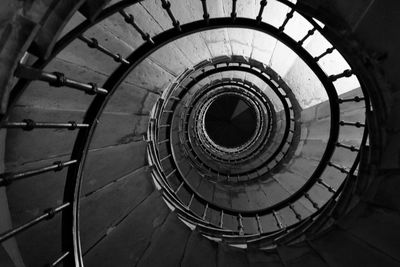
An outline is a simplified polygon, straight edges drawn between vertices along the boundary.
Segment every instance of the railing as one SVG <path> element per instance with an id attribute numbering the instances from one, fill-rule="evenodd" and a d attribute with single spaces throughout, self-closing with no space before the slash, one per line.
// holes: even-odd
<path id="1" fill-rule="evenodd" d="M 165 91 L 162 103 L 153 114 L 153 121 L 167 137 L 163 140 L 158 139 L 157 133 L 149 132 L 150 145 L 164 145 L 168 147 L 168 154 L 163 156 L 161 162 L 151 161 L 153 165 L 171 166 L 172 171 L 167 174 L 166 186 L 171 188 L 171 193 L 177 195 L 182 188 L 186 188 L 191 196 L 189 203 L 184 204 L 180 198 L 179 203 L 189 209 L 194 200 L 203 204 L 203 212 L 197 216 L 205 221 L 201 223 L 195 223 L 190 219 L 186 220 L 203 230 L 204 234 L 225 239 L 229 236 L 233 237 L 232 242 L 237 241 L 247 243 L 254 241 L 266 243 L 260 222 L 263 215 L 271 215 L 279 231 L 284 229 L 284 234 L 280 233 L 279 238 L 269 239 L 274 240 L 271 244 L 290 236 L 295 236 L 297 230 L 310 226 L 322 211 L 330 210 L 334 208 L 337 198 L 343 190 L 344 184 L 336 189 L 321 178 L 325 168 L 333 168 L 352 178 L 356 167 L 348 169 L 335 163 L 330 160 L 337 146 L 357 153 L 367 140 L 362 139 L 359 147 L 347 145 L 339 141 L 339 127 L 346 126 L 363 127 L 364 123 L 339 121 L 339 104 L 347 102 L 365 100 L 365 97 L 357 97 L 343 100 L 338 98 L 333 82 L 353 75 L 352 70 L 346 70 L 339 74 L 334 74 L 327 76 L 317 63 L 324 57 L 333 52 L 334 48 L 329 48 L 323 53 L 318 56 L 313 57 L 306 51 L 301 49 L 307 39 L 316 32 L 322 33 L 321 28 L 314 20 L 307 19 L 313 27 L 297 43 L 285 34 L 285 28 L 295 12 L 294 6 L 283 1 L 291 7 L 283 23 L 277 30 L 271 28 L 269 33 L 286 44 L 303 59 L 310 68 L 318 77 L 326 89 L 329 99 L 331 111 L 331 129 L 327 147 L 315 171 L 304 186 L 286 200 L 263 210 L 250 212 L 229 209 L 209 202 L 192 187 L 179 167 L 179 163 L 174 154 L 174 148 L 173 133 L 178 127 L 174 127 L 174 113 L 178 113 L 174 109 L 178 105 L 177 101 L 182 100 L 187 92 L 202 78 L 220 71 L 228 70 L 232 59 L 214 60 L 200 63 L 198 69 L 203 70 L 197 74 L 195 68 L 182 75 L 170 89 Z M 202 156 L 222 161 L 221 151 L 209 142 L 203 142 L 208 139 L 198 131 L 204 127 L 202 125 L 195 127 L 196 121 L 190 114 L 194 102 L 186 102 L 184 111 L 179 117 L 184 122 L 179 125 L 179 132 L 184 134 L 179 138 L 181 146 L 185 148 L 186 154 L 190 156 L 189 167 L 202 170 L 208 176 L 213 171 L 208 167 L 204 167 L 205 162 L 199 154 L 199 147 L 209 152 Z M 315 201 L 309 192 L 316 185 L 321 186 L 332 194 L 331 199 L 323 207 Z M 296 209 L 296 203 L 301 198 L 308 202 L 316 211 L 304 219 Z M 280 217 L 279 211 L 288 208 L 300 222 L 288 225 Z M 258 233 L 246 233 L 243 220 L 249 218 L 256 221 Z M 236 219 L 237 230 L 224 227 L 224 220 L 228 215 Z M 258 66 L 242 67 L 248 62 L 242 62 L 237 66 L 232 66 L 232 70 L 248 71 Z M 208 17 L 206 1 L 202 1 L 204 16 L 207 25 L 212 24 L 213 20 Z M 207 219 L 209 212 L 219 214 L 218 222 L 212 222 Z M 262 1 L 259 14 L 256 21 L 260 26 L 262 13 L 267 3 Z M 233 10 L 231 18 L 236 25 L 243 26 L 240 22 L 241 18 L 237 18 L 235 10 Z M 207 65 L 214 65 L 215 71 L 205 71 Z M 172 104 L 165 108 L 169 104 L 169 96 L 175 96 Z M 172 202 L 171 198 L 167 198 L 167 202 L 173 206 L 178 204 Z M 182 76 L 190 77 L 191 82 L 186 82 Z M 160 173 L 153 175 L 156 177 L 164 175 L 162 169 Z M 195 131 L 194 136 L 190 135 L 192 127 Z M 289 117 L 288 122 L 294 122 L 295 119 Z M 277 154 L 282 153 L 285 157 L 285 152 L 278 150 Z M 213 174 L 221 175 L 215 169 Z M 356 159 L 353 166 L 357 166 L 358 162 Z M 202 101 L 203 105 L 208 105 L 206 101 Z M 161 151 L 153 150 L 159 155 Z M 180 215 L 184 221 L 186 216 Z M 210 223 L 215 226 L 210 229 Z M 227 229 L 232 231 L 227 235 Z M 366 109 L 370 108 L 367 102 Z M 195 120 L 191 125 L 190 120 Z M 241 180 L 239 175 L 236 180 Z M 195 102 L 195 96 L 191 99 Z M 165 127 L 169 129 L 161 129 Z"/>
<path id="2" fill-rule="evenodd" d="M 285 125 L 282 139 L 278 142 L 273 153 L 267 156 L 262 154 L 252 153 L 255 151 L 245 151 L 251 157 L 267 157 L 260 168 L 252 171 L 255 172 L 265 168 L 264 172 L 269 171 L 278 166 L 286 157 L 282 157 L 277 161 L 272 161 L 280 155 L 287 155 L 289 147 L 293 152 L 296 146 L 299 128 L 298 126 L 299 110 L 298 104 L 291 93 L 289 88 L 285 84 L 278 80 L 274 80 L 278 76 L 272 70 L 268 69 L 259 62 L 252 60 L 247 60 L 242 57 L 234 57 L 230 58 L 222 57 L 207 62 L 203 62 L 196 66 L 193 71 L 187 74 L 187 77 L 190 77 L 190 81 L 187 85 L 181 77 L 181 85 L 176 89 L 185 88 L 191 88 L 195 82 L 199 81 L 210 75 L 214 74 L 218 70 L 222 71 L 231 70 L 239 70 L 248 71 L 260 77 L 271 86 L 281 101 L 284 108 L 285 120 Z M 199 106 L 203 104 L 197 104 L 197 99 L 194 95 L 192 102 L 183 105 L 187 108 L 181 113 L 182 121 L 180 128 L 180 132 L 185 134 L 180 139 L 189 155 L 191 155 L 190 151 L 196 148 L 191 146 L 189 129 L 195 126 L 189 126 L 189 114 L 192 110 L 193 103 Z M 209 152 L 210 157 L 217 160 L 221 158 L 220 151 L 213 145 L 214 149 Z M 228 153 L 237 157 L 242 157 L 243 160 L 249 160 L 240 153 L 240 149 L 236 149 L 236 151 Z M 239 175 L 247 178 L 253 172 L 237 173 L 233 176 Z M 286 90 L 286 94 L 282 95 L 275 83 Z M 215 69 L 210 71 L 201 71 L 209 66 L 215 66 Z M 263 147 L 268 147 L 272 137 L 264 141 L 266 145 Z M 182 98 L 186 92 L 181 91 L 178 98 Z M 163 116 L 173 116 L 172 112 L 168 112 Z M 259 98 L 265 98 L 262 93 L 258 92 Z M 271 104 L 266 106 L 266 110 L 271 110 Z M 212 146 L 207 141 L 203 146 Z M 179 93 L 171 91 L 170 95 Z M 209 88 L 216 91 L 215 86 Z M 275 116 L 269 116 L 272 121 Z M 201 162 L 196 165 L 201 168 Z M 259 66 L 264 66 L 259 70 L 257 70 Z M 167 125 L 173 125 L 169 121 Z M 214 169 L 212 173 L 218 173 Z M 240 67 L 236 66 L 238 64 L 242 65 Z M 267 135 L 271 132 L 266 131 Z M 272 132 L 276 131 L 274 128 Z M 258 73 L 264 73 L 263 75 Z"/>

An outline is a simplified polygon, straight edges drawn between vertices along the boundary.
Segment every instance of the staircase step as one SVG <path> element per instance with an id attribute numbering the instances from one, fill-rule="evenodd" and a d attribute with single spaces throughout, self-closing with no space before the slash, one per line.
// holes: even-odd
<path id="1" fill-rule="evenodd" d="M 341 229 L 342 229 L 360 241 L 373 248 L 395 259 L 400 263 L 400 257 L 399 253 L 400 243 L 400 220 L 400 215 L 394 211 L 367 204 L 362 204 L 353 209 L 349 214 L 338 222 Z"/>
<path id="2" fill-rule="evenodd" d="M 317 267 L 332 267 L 326 263 L 320 256 L 307 245 L 303 244 L 298 244 L 298 245 L 279 247 L 278 246 L 277 250 L 283 262 L 285 267 L 296 267 L 300 266 Z"/>
<path id="3" fill-rule="evenodd" d="M 0 245 L 0 265 L 3 267 L 14 267 L 16 266 L 13 261 L 9 254 L 2 245 L 1 247 Z"/>
<path id="4" fill-rule="evenodd" d="M 399 262 L 390 257 L 367 244 L 357 239 L 346 232 L 337 228 L 332 228 L 330 231 L 317 239 L 310 241 L 310 245 L 320 254 L 330 267 L 365 266 L 365 267 L 386 266 L 399 266 Z"/>
<path id="5" fill-rule="evenodd" d="M 61 235 L 62 231 L 62 217 L 60 213 L 51 219 L 43 221 L 21 233 L 16 236 L 17 243 L 24 262 L 26 266 L 44 266 L 49 263 L 60 257 L 63 253 L 62 246 L 62 239 Z"/>
<path id="6" fill-rule="evenodd" d="M 151 194 L 154 189 L 149 173 L 144 168 L 141 172 L 132 174 L 99 190 L 88 196 L 81 199 L 80 210 L 81 237 L 82 249 L 84 252 L 94 245 L 104 235 L 115 227 L 115 223 L 128 214 L 148 196 Z"/>
<path id="7" fill-rule="evenodd" d="M 112 266 L 134 266 L 139 260 L 142 255 L 150 244 L 154 233 L 165 221 L 170 211 L 164 203 L 160 194 L 158 191 L 155 191 L 147 198 L 114 229 L 107 234 L 99 243 L 84 255 L 84 260 L 85 266 L 107 267 Z"/>
<path id="8" fill-rule="evenodd" d="M 267 252 L 259 250 L 246 250 L 247 257 L 249 264 L 250 267 L 262 267 L 266 266 L 271 267 L 287 267 L 282 262 L 279 256 L 276 252 Z"/>
<path id="9" fill-rule="evenodd" d="M 373 202 L 377 203 L 377 205 L 400 212 L 400 195 L 397 189 L 400 188 L 400 182 L 399 175 L 395 173 L 375 178 L 376 182 L 377 191 L 374 197 Z"/>
<path id="10" fill-rule="evenodd" d="M 14 226 L 22 224 L 31 219 L 32 219 L 33 215 L 37 215 L 44 210 L 59 205 L 63 200 L 64 187 L 68 169 L 64 168 L 63 170 L 56 172 L 53 171 L 44 173 L 15 182 L 7 187 L 7 195 L 9 207 Z M 39 168 L 48 165 L 52 164 L 56 161 L 65 161 L 69 159 L 69 156 L 65 156 L 25 164 L 16 169 L 10 168 L 5 170 L 9 171 L 13 170 L 20 171 Z M 45 193 L 45 198 L 43 194 L 47 187 L 53 189 Z"/>
<path id="11" fill-rule="evenodd" d="M 190 237 L 186 246 L 184 257 L 181 264 L 182 267 L 201 267 L 206 266 L 213 267 L 217 267 L 217 248 L 218 246 L 216 242 L 209 240 L 196 231 L 193 231 L 190 236 Z"/>
<path id="12" fill-rule="evenodd" d="M 113 145 L 125 144 L 131 142 L 143 140 L 143 136 L 146 134 L 147 128 L 147 123 L 149 119 L 148 115 L 117 114 L 113 113 L 103 113 L 99 119 L 99 123 L 93 136 L 90 148 L 100 148 Z"/>
<path id="13" fill-rule="evenodd" d="M 104 148 L 97 150 L 91 150 L 88 154 L 85 166 L 85 178 L 82 185 L 83 195 L 87 194 L 94 191 L 112 181 L 130 173 L 143 167 L 146 165 L 146 161 L 145 157 L 146 151 L 146 142 L 141 141 Z"/>
<path id="14" fill-rule="evenodd" d="M 245 250 L 237 248 L 232 247 L 224 243 L 218 243 L 218 257 L 217 266 L 220 267 L 242 267 L 247 266 L 249 265 L 247 257 Z"/>
<path id="15" fill-rule="evenodd" d="M 170 213 L 165 223 L 158 229 L 157 229 L 152 238 L 149 246 L 140 260 L 137 265 L 139 267 L 156 266 L 180 266 L 181 263 L 184 256 L 185 248 L 191 233 L 190 229 L 184 226 L 174 213 Z"/>
<path id="16" fill-rule="evenodd" d="M 21 129 L 8 129 L 7 139 L 6 164 L 23 164 L 29 162 L 52 158 L 71 153 L 78 130 L 71 131 L 66 129 L 34 129 L 31 131 L 25 131 Z M 83 112 L 56 110 L 46 110 L 38 108 L 22 107 L 13 108 L 13 111 L 10 117 L 10 121 L 21 121 L 28 118 L 35 121 L 48 122 L 64 122 L 73 121 L 80 122 L 83 116 Z"/>

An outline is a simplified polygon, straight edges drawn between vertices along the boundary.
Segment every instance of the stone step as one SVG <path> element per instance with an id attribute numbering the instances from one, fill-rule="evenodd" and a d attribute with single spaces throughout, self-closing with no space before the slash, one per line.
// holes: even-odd
<path id="1" fill-rule="evenodd" d="M 190 234 L 189 240 L 187 242 L 184 255 L 181 264 L 182 267 L 201 267 L 205 266 L 216 267 L 217 265 L 217 251 L 218 245 L 215 241 L 210 241 L 195 230 Z"/>
<path id="2" fill-rule="evenodd" d="M 317 253 L 309 246 L 305 242 L 297 245 L 287 246 L 278 247 L 277 249 L 278 253 L 284 264 L 284 266 L 294 267 L 299 266 L 322 267 L 329 267 L 328 263 Z"/>
<path id="3" fill-rule="evenodd" d="M 398 266 L 399 262 L 386 254 L 374 248 L 346 232 L 338 229 L 333 228 L 327 233 L 315 240 L 309 241 L 311 245 L 329 266 L 335 267 L 360 266 Z M 350 250 L 352 254 L 348 254 Z"/>
<path id="4" fill-rule="evenodd" d="M 140 259 L 145 252 L 147 248 L 151 246 L 152 240 L 156 230 L 164 225 L 170 211 L 164 203 L 159 192 L 155 191 L 150 195 L 125 218 L 118 226 L 108 233 L 100 242 L 84 255 L 84 260 L 85 266 L 128 266 L 137 264 Z"/>
<path id="5" fill-rule="evenodd" d="M 124 178 L 112 183 L 81 199 L 80 208 L 80 223 L 81 235 L 82 251 L 85 252 L 103 237 L 108 231 L 112 231 L 116 224 L 139 205 L 149 195 L 153 192 L 154 188 L 150 178 L 150 175 L 146 169 L 143 169 L 139 172 L 134 172 L 130 175 L 125 176 Z"/>
<path id="6" fill-rule="evenodd" d="M 164 224 L 156 230 L 151 240 L 149 245 L 140 259 L 137 266 L 178 266 L 181 264 L 191 232 L 189 228 L 183 226 L 182 222 L 177 218 L 175 214 L 171 213 L 167 218 Z"/>

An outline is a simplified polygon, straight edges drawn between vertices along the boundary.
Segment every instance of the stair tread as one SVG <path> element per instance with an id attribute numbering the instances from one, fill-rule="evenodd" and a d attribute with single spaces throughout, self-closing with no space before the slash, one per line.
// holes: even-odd
<path id="1" fill-rule="evenodd" d="M 146 200 L 137 207 L 135 211 L 130 214 L 126 219 L 122 221 L 120 225 L 112 231 L 99 243 L 84 256 L 85 266 L 102 266 L 106 267 L 111 266 L 132 266 L 136 264 L 151 242 L 153 233 L 164 223 L 170 211 L 164 203 L 159 192 L 155 190 Z"/>

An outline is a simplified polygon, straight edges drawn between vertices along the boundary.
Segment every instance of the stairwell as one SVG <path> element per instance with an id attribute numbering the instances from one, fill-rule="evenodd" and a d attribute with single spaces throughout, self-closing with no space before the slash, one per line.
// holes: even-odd
<path id="1" fill-rule="evenodd" d="M 399 38 L 396 33 L 399 5 L 388 1 L 271 1 L 234 0 L 230 1 L 79 1 L 22 2 L 10 1 L 1 4 L 0 45 L 1 117 L 0 176 L 0 266 L 324 266 L 400 266 L 398 155 L 397 64 Z M 217 92 L 222 93 L 240 94 L 243 100 L 259 97 L 250 107 L 269 115 L 263 122 L 274 131 L 259 130 L 264 139 L 254 139 L 253 144 L 267 144 L 237 159 L 223 147 L 215 146 L 203 132 L 201 117 Z M 299 55 L 303 49 L 316 62 L 310 63 Z M 284 44 L 288 35 L 298 45 L 290 47 Z M 311 180 L 316 180 L 307 190 L 303 187 Z M 268 74 L 270 83 L 257 73 Z M 303 16 L 314 18 L 308 25 Z"/>

